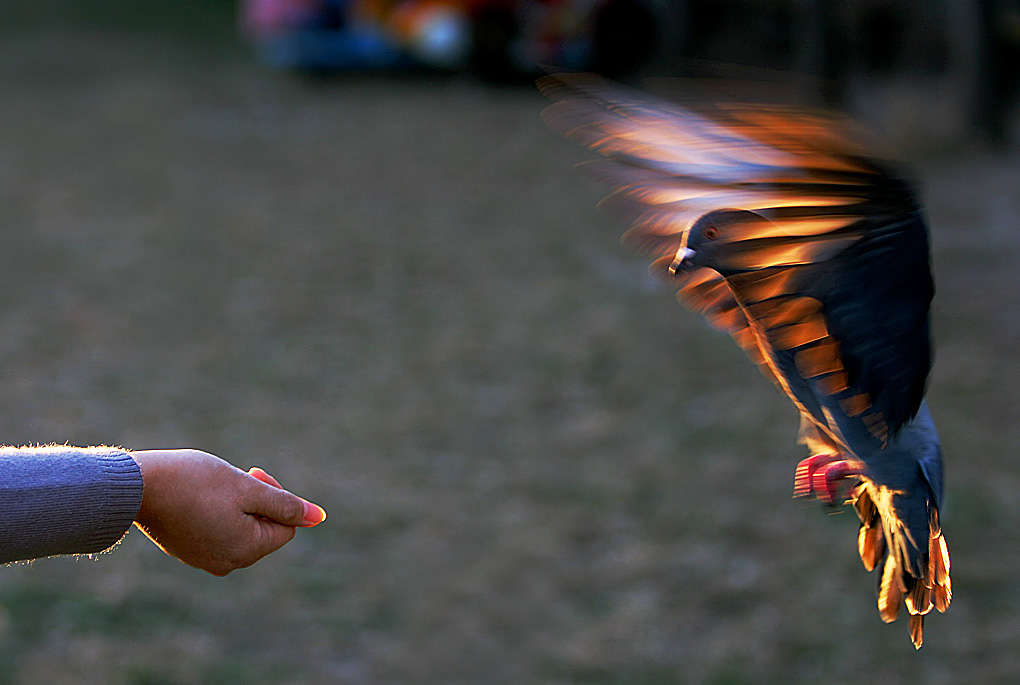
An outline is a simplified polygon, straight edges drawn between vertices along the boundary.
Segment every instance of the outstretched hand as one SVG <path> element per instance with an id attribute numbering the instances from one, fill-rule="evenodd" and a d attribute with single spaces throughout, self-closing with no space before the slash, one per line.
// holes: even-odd
<path id="1" fill-rule="evenodd" d="M 295 534 L 296 527 L 312 527 L 325 520 L 325 512 L 319 507 L 283 489 L 272 476 L 256 466 L 246 473 L 215 456 L 198 450 L 181 449 L 177 450 L 153 450 L 132 452 L 132 456 L 139 465 L 143 479 L 143 498 L 134 524 L 167 553 L 190 565 L 219 576 L 250 565 L 289 542 Z"/>

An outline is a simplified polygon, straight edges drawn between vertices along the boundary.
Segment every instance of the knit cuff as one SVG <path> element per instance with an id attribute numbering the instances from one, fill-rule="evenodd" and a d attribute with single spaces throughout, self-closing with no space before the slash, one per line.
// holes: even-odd
<path id="1" fill-rule="evenodd" d="M 126 451 L 108 448 L 93 448 L 89 451 L 95 455 L 97 463 L 105 479 L 105 496 L 100 503 L 93 529 L 85 542 L 84 554 L 105 551 L 119 542 L 133 522 L 140 508 L 142 496 L 142 479 L 140 467 Z"/>

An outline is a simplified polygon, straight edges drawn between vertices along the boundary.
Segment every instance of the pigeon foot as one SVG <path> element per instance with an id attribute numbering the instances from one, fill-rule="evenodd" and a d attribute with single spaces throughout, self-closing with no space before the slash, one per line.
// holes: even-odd
<path id="1" fill-rule="evenodd" d="M 812 496 L 830 506 L 836 502 L 846 479 L 861 476 L 864 465 L 859 461 L 845 458 L 838 454 L 825 453 L 813 455 L 801 461 L 795 470 L 794 497 Z"/>

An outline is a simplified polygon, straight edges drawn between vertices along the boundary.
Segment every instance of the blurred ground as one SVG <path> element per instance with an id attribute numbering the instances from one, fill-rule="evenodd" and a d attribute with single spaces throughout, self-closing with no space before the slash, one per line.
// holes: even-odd
<path id="1" fill-rule="evenodd" d="M 945 526 L 953 558 L 954 602 L 948 614 L 930 618 L 922 652 L 910 648 L 905 621 L 883 626 L 874 605 L 873 582 L 856 559 L 854 519 L 791 500 L 793 467 L 800 458 L 795 412 L 729 341 L 677 307 L 616 244 L 619 231 L 593 209 L 601 190 L 570 169 L 588 154 L 542 128 L 538 94 L 459 80 L 343 78 L 320 83 L 270 74 L 234 56 L 222 59 L 166 39 L 86 30 L 7 33 L 0 44 L 0 407 L 0 441 L 201 447 L 246 467 L 257 463 L 328 510 L 330 520 L 251 569 L 217 580 L 176 563 L 133 532 L 113 555 L 0 569 L 0 683 L 899 683 L 1016 682 L 1020 677 L 1020 461 L 1017 275 L 1020 264 L 1020 157 L 970 146 L 916 161 L 933 228 L 938 294 L 934 313 L 939 354 L 929 397 L 948 454 Z"/>

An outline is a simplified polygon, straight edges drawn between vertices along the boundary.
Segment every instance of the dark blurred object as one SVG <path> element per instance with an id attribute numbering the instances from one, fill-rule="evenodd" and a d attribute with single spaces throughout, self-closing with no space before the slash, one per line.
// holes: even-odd
<path id="1" fill-rule="evenodd" d="M 1010 112 L 1020 86 L 1020 0 L 866 0 L 858 3 L 845 0 L 837 4 L 818 3 L 828 11 L 824 19 L 830 28 L 825 42 L 824 71 L 840 89 L 840 99 L 852 99 L 853 91 L 884 84 L 888 91 L 914 92 L 918 99 L 913 111 L 924 124 L 941 117 L 960 130 L 975 128 L 997 144 L 1005 140 Z"/>
<path id="2" fill-rule="evenodd" d="M 241 0 L 242 26 L 265 62 L 278 67 L 314 71 L 427 68 L 449 71 L 469 70 L 491 81 L 535 76 L 541 64 L 563 69 L 595 71 L 618 79 L 648 71 L 676 73 L 668 59 L 705 60 L 818 76 L 826 103 L 848 109 L 904 141 L 950 141 L 975 128 L 995 142 L 1006 142 L 1020 84 L 1020 0 Z"/>
<path id="3" fill-rule="evenodd" d="M 985 59 L 986 64 L 979 87 L 979 95 L 974 113 L 977 125 L 989 135 L 993 141 L 1000 144 L 1005 142 L 1008 125 L 1008 117 L 1020 91 L 1020 0 L 987 0 L 981 4 L 980 25 L 982 42 L 986 46 Z"/>
<path id="4" fill-rule="evenodd" d="M 242 4 L 242 29 L 257 45 L 262 59 L 273 66 L 317 71 L 424 67 L 445 70 L 470 69 L 485 77 L 498 79 L 537 73 L 539 64 L 552 64 L 563 68 L 592 69 L 619 76 L 637 71 L 656 55 L 662 14 L 644 0 L 245 0 Z"/>
<path id="5" fill-rule="evenodd" d="M 937 137 L 949 137 L 975 127 L 996 142 L 1004 142 L 1020 84 L 1020 0 L 686 0 L 675 14 L 679 29 L 668 47 L 671 55 L 686 59 L 695 58 L 816 75 L 823 79 L 827 104 L 843 106 L 891 123 L 892 128 L 925 129 Z"/>

